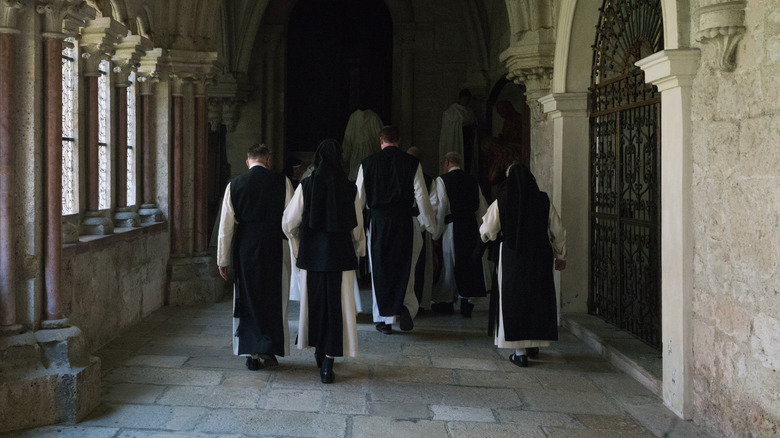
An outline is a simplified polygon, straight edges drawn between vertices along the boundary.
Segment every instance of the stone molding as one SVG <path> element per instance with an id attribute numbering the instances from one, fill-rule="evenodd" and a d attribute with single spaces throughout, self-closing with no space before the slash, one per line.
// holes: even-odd
<path id="1" fill-rule="evenodd" d="M 106 217 L 104 213 L 99 211 L 86 211 L 84 217 L 80 225 L 80 235 L 104 235 L 113 234 L 114 225 L 112 221 Z"/>
<path id="2" fill-rule="evenodd" d="M 88 20 L 94 20 L 97 15 L 95 10 L 83 1 L 79 0 L 50 0 L 48 1 L 39 1 L 36 7 L 36 12 L 43 16 L 43 28 L 42 35 L 47 38 L 63 38 L 67 36 L 77 36 L 81 28 L 85 26 Z"/>
<path id="3" fill-rule="evenodd" d="M 635 65 L 640 68 L 645 72 L 645 82 L 654 84 L 662 92 L 669 89 L 677 87 L 690 87 L 696 74 L 699 64 L 700 53 L 698 49 L 673 49 L 671 50 L 664 50 L 656 53 L 636 62 Z"/>
<path id="4" fill-rule="evenodd" d="M 115 53 L 116 47 L 128 32 L 125 26 L 111 18 L 104 17 L 89 21 L 86 27 L 82 29 L 81 36 L 79 44 L 82 49 L 82 57 L 85 61 L 84 66 L 84 76 L 99 76 L 99 65 L 101 61 L 109 59 Z"/>
<path id="5" fill-rule="evenodd" d="M 140 67 L 140 60 L 145 55 L 147 50 L 150 50 L 154 47 L 149 39 L 136 35 L 131 35 L 123 38 L 120 43 L 116 45 L 115 52 L 112 61 L 114 68 L 115 79 L 114 83 L 116 87 L 126 87 L 130 85 L 129 78 L 130 73 Z"/>
<path id="6" fill-rule="evenodd" d="M 718 69 L 728 72 L 736 70 L 736 49 L 746 30 L 744 23 L 746 0 L 736 0 L 734 1 L 724 1 L 701 7 L 693 13 L 697 18 L 699 29 L 696 35 L 698 41 L 704 44 L 710 44 L 715 47 L 717 56 L 715 62 Z"/>
<path id="7" fill-rule="evenodd" d="M 556 93 L 550 94 L 539 99 L 539 102 L 542 106 L 542 111 L 548 115 L 551 119 L 555 119 L 563 117 L 588 117 L 587 106 L 587 99 L 588 93 Z"/>
<path id="8" fill-rule="evenodd" d="M 115 228 L 120 227 L 126 227 L 133 228 L 141 226 L 141 218 L 139 214 L 134 211 L 134 207 L 117 207 L 113 217 L 113 224 Z"/>
<path id="9" fill-rule="evenodd" d="M 0 33 L 18 33 L 17 24 L 17 16 L 19 10 L 27 5 L 26 1 L 20 0 L 0 0 Z"/>

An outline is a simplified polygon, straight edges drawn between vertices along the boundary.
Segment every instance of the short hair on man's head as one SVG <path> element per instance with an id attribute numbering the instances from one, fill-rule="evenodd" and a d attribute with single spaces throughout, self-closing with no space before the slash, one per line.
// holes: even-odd
<path id="1" fill-rule="evenodd" d="M 468 97 L 466 98 L 470 98 L 473 96 L 468 88 L 464 88 L 460 90 L 459 94 L 459 98 Z"/>
<path id="2" fill-rule="evenodd" d="M 447 152 L 444 156 L 444 158 L 453 164 L 460 167 L 461 166 L 463 161 L 461 156 L 459 153 L 451 151 L 452 152 Z"/>
<path id="3" fill-rule="evenodd" d="M 393 125 L 386 125 L 381 129 L 380 134 L 380 139 L 386 143 L 390 143 L 391 144 L 400 142 L 400 136 L 398 127 Z"/>
<path id="4" fill-rule="evenodd" d="M 407 153 L 415 157 L 416 158 L 422 163 L 425 157 L 425 153 L 420 148 L 413 146 L 407 150 Z"/>
<path id="5" fill-rule="evenodd" d="M 247 152 L 247 159 L 257 159 L 267 157 L 271 155 L 270 149 L 265 145 L 261 143 L 258 143 L 251 145 Z"/>

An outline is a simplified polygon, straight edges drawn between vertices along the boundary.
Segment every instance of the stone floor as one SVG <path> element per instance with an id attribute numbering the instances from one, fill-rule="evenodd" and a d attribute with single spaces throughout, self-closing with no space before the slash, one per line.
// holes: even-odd
<path id="1" fill-rule="evenodd" d="M 423 313 L 416 318 L 413 332 L 377 333 L 367 314 L 359 315 L 359 356 L 336 360 L 336 383 L 321 385 L 311 350 L 291 349 L 291 355 L 281 359 L 278 367 L 256 371 L 246 370 L 244 360 L 231 354 L 230 326 L 231 303 L 227 301 L 209 305 L 161 308 L 127 333 L 95 353 L 102 361 L 103 383 L 101 405 L 84 421 L 74 426 L 57 425 L 6 434 L 2 437 L 171 438 L 198 437 L 394 437 L 704 437 L 709 436 L 692 423 L 681 420 L 665 407 L 659 397 L 610 363 L 566 328 L 560 329 L 560 341 L 542 351 L 528 368 L 519 368 L 508 361 L 509 351 L 496 349 L 486 333 L 487 302 L 478 304 L 470 320 L 460 316 Z M 291 338 L 295 337 L 297 304 L 290 303 Z"/>

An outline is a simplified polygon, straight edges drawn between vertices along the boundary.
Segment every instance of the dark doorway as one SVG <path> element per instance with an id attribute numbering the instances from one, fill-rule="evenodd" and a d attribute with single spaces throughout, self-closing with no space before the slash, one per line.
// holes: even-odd
<path id="1" fill-rule="evenodd" d="M 388 9 L 382 0 L 299 0 L 291 15 L 288 34 L 286 113 L 286 137 L 288 151 L 312 151 L 324 137 L 342 138 L 350 114 L 360 106 L 374 110 L 385 123 L 390 123 L 392 80 L 392 22 Z"/>

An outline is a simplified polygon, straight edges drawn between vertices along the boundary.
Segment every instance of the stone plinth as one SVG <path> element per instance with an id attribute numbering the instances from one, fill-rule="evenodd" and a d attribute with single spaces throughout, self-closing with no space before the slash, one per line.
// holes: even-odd
<path id="1" fill-rule="evenodd" d="M 83 419 L 99 404 L 101 383 L 100 359 L 89 355 L 80 331 L 76 326 L 52 330 L 42 330 L 7 336 L 0 336 L 0 411 L 0 432 L 58 423 L 73 424 Z"/>
<path id="2" fill-rule="evenodd" d="M 211 256 L 204 256 L 200 257 L 192 257 L 170 258 L 168 265 L 168 277 L 169 281 L 165 301 L 165 305 L 189 305 L 199 303 L 209 303 L 217 301 L 223 297 L 226 289 L 226 284 L 219 275 L 215 258 Z"/>

